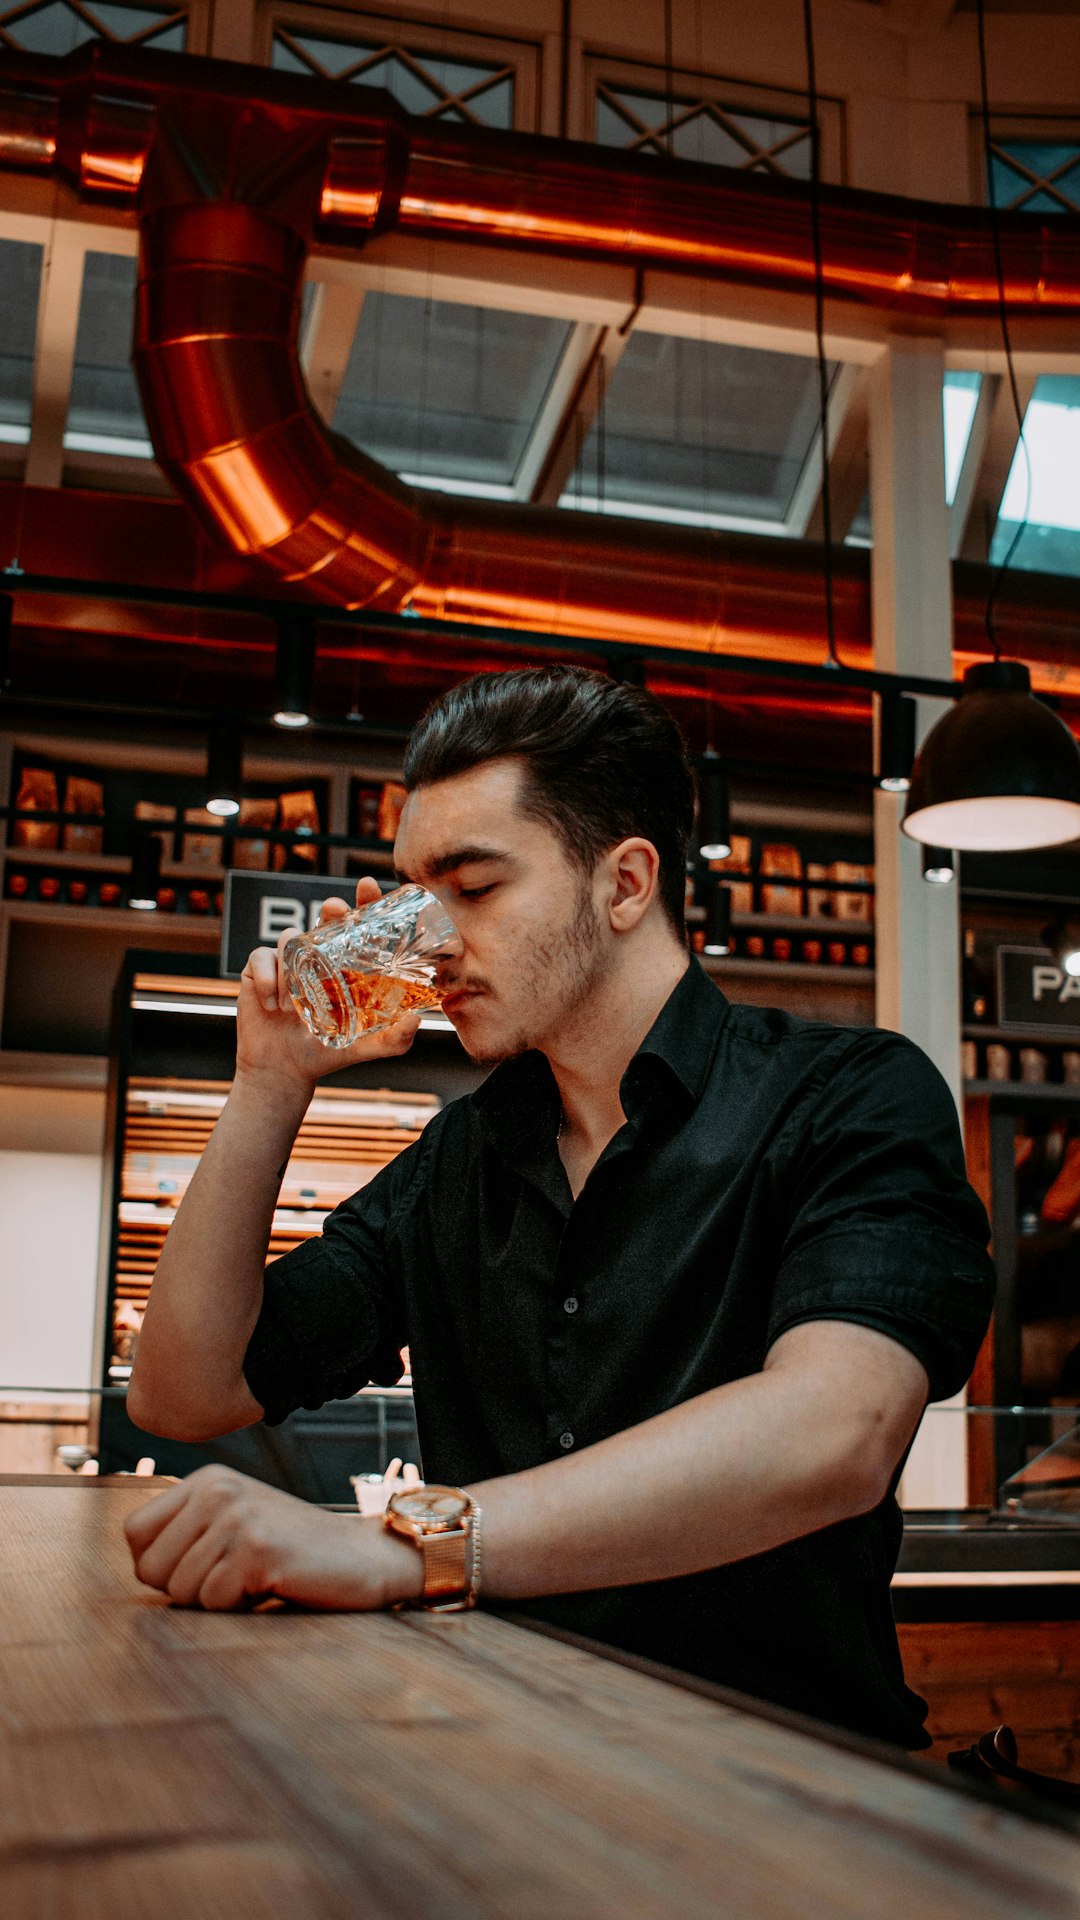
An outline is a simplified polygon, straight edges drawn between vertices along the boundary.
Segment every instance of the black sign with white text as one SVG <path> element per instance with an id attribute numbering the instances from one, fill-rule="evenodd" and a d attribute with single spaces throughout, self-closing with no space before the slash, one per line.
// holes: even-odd
<path id="1" fill-rule="evenodd" d="M 1004 1027 L 1046 1032 L 1052 1030 L 1080 1034 L 1080 977 L 1067 974 L 1047 948 L 999 946 L 997 952 L 998 1021 Z"/>
<path id="2" fill-rule="evenodd" d="M 348 881 L 329 877 L 230 870 L 225 879 L 220 973 L 227 978 L 240 976 L 251 951 L 258 946 L 276 946 L 280 934 L 288 930 L 303 932 L 317 924 L 323 903 L 332 897 L 353 901 L 353 887 Z"/>

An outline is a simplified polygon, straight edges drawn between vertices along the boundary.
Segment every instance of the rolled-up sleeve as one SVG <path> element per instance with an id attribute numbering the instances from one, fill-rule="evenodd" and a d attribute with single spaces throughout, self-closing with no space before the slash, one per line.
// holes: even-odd
<path id="1" fill-rule="evenodd" d="M 423 1137 L 328 1217 L 320 1236 L 297 1247 L 266 1267 L 262 1306 L 242 1363 L 245 1378 L 269 1425 L 278 1424 L 298 1407 L 316 1409 L 331 1399 L 348 1397 L 370 1382 L 393 1385 L 404 1373 L 401 1350 L 408 1340 L 403 1294 L 392 1250 L 392 1222 L 422 1171 L 425 1141 Z"/>
<path id="2" fill-rule="evenodd" d="M 784 1170 L 786 1227 L 773 1301 L 769 1343 L 799 1322 L 827 1318 L 851 1320 L 887 1334 L 913 1352 L 928 1373 L 931 1399 L 946 1398 L 966 1382 L 989 1321 L 995 1287 L 986 1210 L 968 1183 L 955 1104 L 942 1077 L 918 1047 L 894 1034 L 874 1030 L 860 1036 L 833 1062 L 792 1124 Z"/>

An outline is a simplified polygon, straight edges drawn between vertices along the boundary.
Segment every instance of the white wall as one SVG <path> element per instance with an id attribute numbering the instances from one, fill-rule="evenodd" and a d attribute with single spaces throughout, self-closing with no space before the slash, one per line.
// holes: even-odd
<path id="1" fill-rule="evenodd" d="M 49 1387 L 86 1388 L 91 1378 L 101 1196 L 105 1098 L 101 1092 L 0 1086 L 0 1388 Z"/>

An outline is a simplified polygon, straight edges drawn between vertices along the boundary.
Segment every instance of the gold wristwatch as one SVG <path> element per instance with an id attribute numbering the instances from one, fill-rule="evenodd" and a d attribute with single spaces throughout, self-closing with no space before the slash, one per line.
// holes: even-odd
<path id="1" fill-rule="evenodd" d="M 432 1611 L 462 1610 L 475 1606 L 479 1587 L 479 1508 L 469 1495 L 460 1489 L 436 1484 L 401 1489 L 390 1497 L 384 1515 L 384 1526 L 409 1541 L 423 1554 L 424 1574 L 422 1598 L 418 1604 Z M 471 1569 L 468 1564 L 470 1537 L 472 1541 Z"/>

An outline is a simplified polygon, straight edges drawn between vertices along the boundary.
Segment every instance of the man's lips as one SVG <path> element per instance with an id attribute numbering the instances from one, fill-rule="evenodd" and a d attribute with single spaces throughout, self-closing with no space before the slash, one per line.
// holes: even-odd
<path id="1" fill-rule="evenodd" d="M 449 1015 L 469 1001 L 478 996 L 479 989 L 457 989 L 443 995 L 441 1003 L 443 1011 Z"/>

